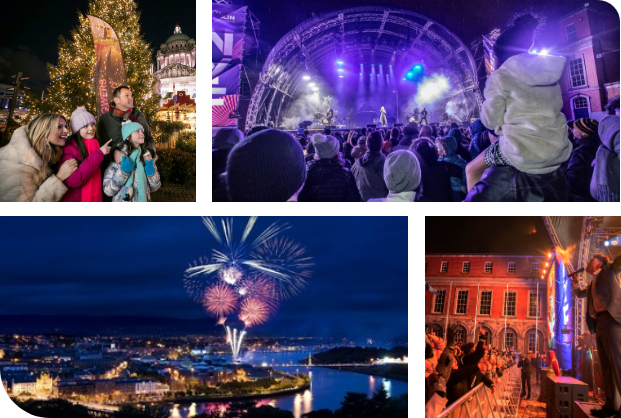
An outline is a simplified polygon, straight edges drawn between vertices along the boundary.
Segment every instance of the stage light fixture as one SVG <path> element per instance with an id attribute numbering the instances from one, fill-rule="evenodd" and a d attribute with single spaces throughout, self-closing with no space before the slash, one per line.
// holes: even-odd
<path id="1" fill-rule="evenodd" d="M 381 67 L 382 67 L 382 64 L 378 65 Z"/>
<path id="2" fill-rule="evenodd" d="M 364 74 L 360 73 L 361 76 Z"/>
<path id="3" fill-rule="evenodd" d="M 409 78 L 411 78 L 413 75 L 413 73 L 411 72 L 409 72 L 405 75 Z"/>
<path id="4" fill-rule="evenodd" d="M 343 61 L 342 60 L 338 60 L 337 63 L 337 65 L 343 65 Z"/>
<path id="5" fill-rule="evenodd" d="M 607 246 L 619 246 L 621 242 L 621 235 L 620 235 L 606 241 L 605 244 Z"/>
<path id="6" fill-rule="evenodd" d="M 540 55 L 545 55 L 545 56 L 549 55 L 549 51 L 546 49 L 542 49 L 539 54 Z"/>
<path id="7" fill-rule="evenodd" d="M 547 257 L 549 260 L 552 256 L 552 254 L 550 253 L 548 253 Z"/>
<path id="8" fill-rule="evenodd" d="M 307 75 L 304 75 L 303 78 L 303 80 L 307 81 L 311 79 L 311 77 Z"/>
<path id="9" fill-rule="evenodd" d="M 344 69 L 340 68 L 336 71 L 338 71 L 340 73 L 344 72 Z"/>
<path id="10" fill-rule="evenodd" d="M 343 75 L 339 75 L 339 78 L 344 78 L 344 76 Z"/>
<path id="11" fill-rule="evenodd" d="M 422 68 L 422 66 L 418 64 L 414 66 L 415 70 L 416 68 L 417 70 Z"/>
<path id="12" fill-rule="evenodd" d="M 610 244 L 610 242 L 609 241 L 605 241 L 604 245 L 607 246 L 611 245 Z"/>
<path id="13" fill-rule="evenodd" d="M 309 83 L 308 86 L 312 88 L 316 86 L 317 85 L 313 82 Z"/>
<path id="14" fill-rule="evenodd" d="M 313 91 L 317 92 L 318 90 L 319 92 L 319 88 L 317 87 L 313 87 L 313 89 L 312 87 Z"/>

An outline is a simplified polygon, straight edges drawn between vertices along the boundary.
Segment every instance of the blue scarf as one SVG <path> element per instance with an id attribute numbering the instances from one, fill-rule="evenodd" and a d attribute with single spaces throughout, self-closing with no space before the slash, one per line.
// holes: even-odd
<path id="1" fill-rule="evenodd" d="M 148 186 L 146 174 L 144 169 L 144 165 L 140 158 L 141 153 L 142 151 L 140 146 L 132 152 L 129 158 L 134 161 L 135 165 L 134 169 L 130 175 L 125 183 L 124 190 L 128 190 L 131 187 L 133 187 L 134 173 L 136 173 L 138 190 L 133 192 L 138 194 L 139 200 L 141 202 L 147 202 L 146 186 L 147 188 Z M 122 196 L 124 200 L 128 197 L 127 192 Z"/>

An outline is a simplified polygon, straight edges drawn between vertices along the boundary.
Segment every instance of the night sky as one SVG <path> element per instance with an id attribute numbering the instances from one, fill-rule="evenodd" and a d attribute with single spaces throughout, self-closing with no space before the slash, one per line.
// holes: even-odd
<path id="1" fill-rule="evenodd" d="M 470 254 L 474 253 L 495 254 L 546 254 L 552 247 L 552 242 L 544 224 L 542 217 L 502 217 L 492 216 L 470 217 L 425 217 L 425 254 L 441 253 L 458 254 L 463 253 Z"/>
<path id="2" fill-rule="evenodd" d="M 20 1 L 4 1 L 2 5 L 2 28 L 3 34 L 0 38 L 0 83 L 10 84 L 10 76 L 20 71 L 31 78 L 24 84 L 39 93 L 50 81 L 45 68 L 45 63 L 57 64 L 58 50 L 58 39 L 61 34 L 70 40 L 71 30 L 79 24 L 77 10 L 86 13 L 88 9 L 88 0 L 64 0 L 60 3 L 47 0 L 24 0 Z M 172 35 L 176 24 L 180 25 L 182 32 L 191 38 L 196 39 L 196 0 L 151 0 L 137 2 L 141 13 L 141 28 L 145 39 L 155 51 Z"/>
<path id="3" fill-rule="evenodd" d="M 195 260 L 210 254 L 216 243 L 198 217 L 13 217 L 0 217 L 0 226 L 4 239 L 0 241 L 0 253 L 3 261 L 0 277 L 0 315 L 26 314 L 39 315 L 130 315 L 183 318 L 203 318 L 207 321 L 215 322 L 200 306 L 191 301 L 183 285 L 183 271 Z M 283 234 L 303 244 L 314 259 L 313 275 L 303 293 L 283 302 L 276 315 L 266 324 L 253 328 L 254 335 L 296 336 L 300 335 L 365 337 L 369 333 L 379 336 L 407 335 L 408 284 L 407 217 L 296 217 L 279 219 L 292 227 Z M 278 218 L 259 218 L 255 228 L 264 229 Z M 248 218 L 235 218 L 235 224 L 241 231 Z"/>

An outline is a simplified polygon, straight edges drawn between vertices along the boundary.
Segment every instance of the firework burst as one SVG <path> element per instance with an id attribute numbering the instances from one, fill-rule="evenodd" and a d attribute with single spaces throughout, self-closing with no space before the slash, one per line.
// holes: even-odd
<path id="1" fill-rule="evenodd" d="M 208 312 L 220 318 L 224 318 L 236 309 L 238 302 L 238 296 L 234 289 L 221 284 L 216 284 L 209 287 L 205 293 L 203 306 Z"/>
<path id="2" fill-rule="evenodd" d="M 247 298 L 242 301 L 241 305 L 239 318 L 248 327 L 258 325 L 266 322 L 270 314 L 271 314 L 269 306 L 261 300 L 257 298 Z"/>

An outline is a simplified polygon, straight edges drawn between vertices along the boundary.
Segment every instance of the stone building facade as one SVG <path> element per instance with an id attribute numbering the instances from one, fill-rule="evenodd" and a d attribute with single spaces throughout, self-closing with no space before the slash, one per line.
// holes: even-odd
<path id="1" fill-rule="evenodd" d="M 546 255 L 537 255 L 427 254 L 425 265 L 425 281 L 439 294 L 435 295 L 429 291 L 425 291 L 425 323 L 427 331 L 444 336 L 445 325 L 457 325 L 457 339 L 463 343 L 472 341 L 481 329 L 485 333 L 488 344 L 501 349 L 512 346 L 522 353 L 542 352 L 547 345 L 546 319 L 547 315 L 546 303 L 547 297 L 546 283 L 542 278 L 549 267 L 549 261 Z"/>

